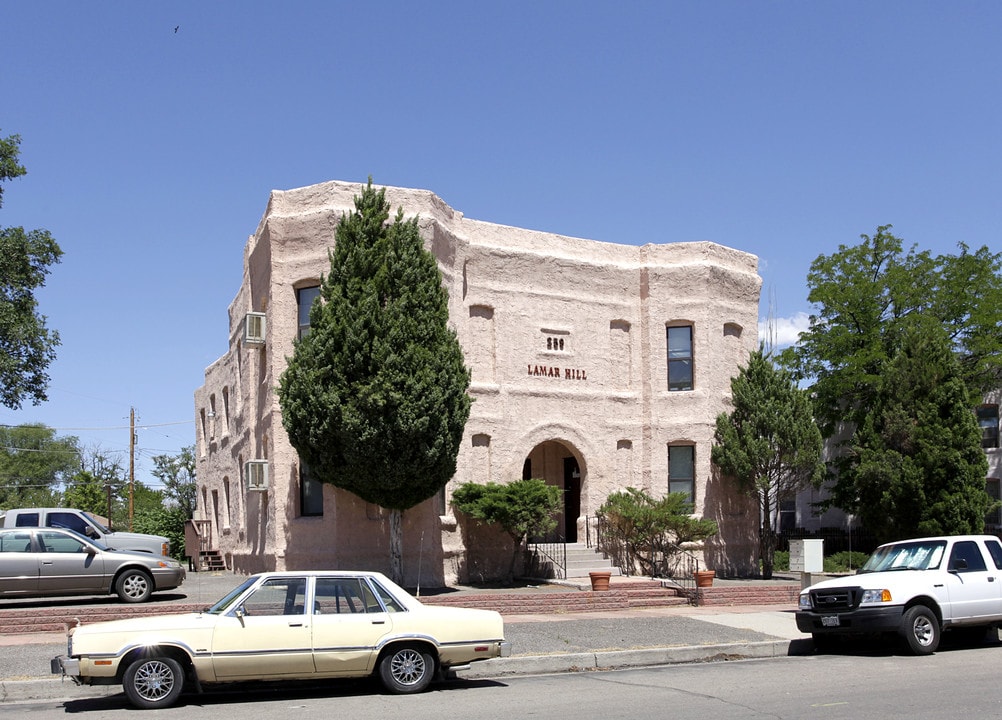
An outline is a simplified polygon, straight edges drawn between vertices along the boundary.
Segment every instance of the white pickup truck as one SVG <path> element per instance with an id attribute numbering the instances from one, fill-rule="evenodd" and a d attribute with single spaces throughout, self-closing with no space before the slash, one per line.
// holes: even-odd
<path id="1" fill-rule="evenodd" d="M 855 576 L 825 580 L 801 591 L 796 619 L 799 630 L 812 634 L 817 647 L 822 648 L 838 635 L 861 633 L 898 633 L 914 654 L 931 654 L 938 648 L 943 629 L 964 629 L 983 634 L 987 628 L 1002 623 L 1002 541 L 993 536 L 968 535 L 922 538 L 891 543 L 879 546 Z"/>
<path id="2" fill-rule="evenodd" d="M 170 544 L 168 538 L 162 536 L 125 532 L 113 532 L 88 513 L 78 509 L 66 508 L 28 508 L 7 510 L 0 515 L 0 527 L 53 527 L 70 529 L 93 540 L 97 540 L 112 549 L 145 552 L 157 555 L 169 556 Z"/>

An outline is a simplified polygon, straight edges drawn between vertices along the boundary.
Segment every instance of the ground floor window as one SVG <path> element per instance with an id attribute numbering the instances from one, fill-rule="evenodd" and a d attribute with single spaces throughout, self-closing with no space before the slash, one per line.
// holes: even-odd
<path id="1" fill-rule="evenodd" d="M 300 515 L 306 517 L 323 515 L 323 484 L 312 477 L 305 463 L 300 463 L 299 473 L 300 497 Z"/>
<path id="2" fill-rule="evenodd" d="M 668 450 L 669 458 L 669 492 L 673 493 L 684 492 L 692 504 L 695 500 L 694 489 L 695 479 L 694 464 L 694 446 L 669 446 Z"/>

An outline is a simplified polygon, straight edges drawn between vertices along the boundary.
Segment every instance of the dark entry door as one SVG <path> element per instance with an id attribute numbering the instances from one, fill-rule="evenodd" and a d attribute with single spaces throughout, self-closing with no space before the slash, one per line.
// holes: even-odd
<path id="1" fill-rule="evenodd" d="M 575 457 L 565 457 L 564 462 L 564 532 L 567 543 L 577 543 L 577 519 L 580 513 L 581 485 L 580 470 Z"/>

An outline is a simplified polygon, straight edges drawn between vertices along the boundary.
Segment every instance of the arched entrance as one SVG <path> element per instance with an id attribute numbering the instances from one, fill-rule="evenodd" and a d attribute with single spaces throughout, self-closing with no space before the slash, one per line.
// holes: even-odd
<path id="1" fill-rule="evenodd" d="M 574 449 L 559 440 L 550 440 L 535 446 L 524 461 L 523 478 L 538 478 L 564 490 L 563 507 L 556 528 L 549 536 L 535 540 L 552 542 L 557 541 L 577 543 L 578 521 L 581 511 L 581 498 L 583 479 L 582 465 Z"/>

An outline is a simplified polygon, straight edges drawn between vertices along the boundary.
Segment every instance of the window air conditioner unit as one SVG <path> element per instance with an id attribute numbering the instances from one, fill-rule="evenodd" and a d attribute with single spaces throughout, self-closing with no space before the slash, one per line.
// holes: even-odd
<path id="1" fill-rule="evenodd" d="M 269 477 L 267 460 L 251 460 L 246 462 L 245 470 L 246 486 L 248 491 L 266 491 L 268 488 L 268 483 Z"/>
<path id="2" fill-rule="evenodd" d="M 251 312 L 246 314 L 244 326 L 244 343 L 248 345 L 265 345 L 266 317 L 264 313 Z"/>

